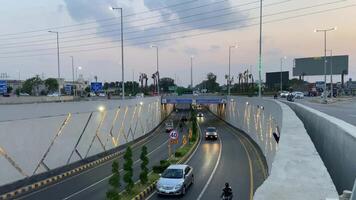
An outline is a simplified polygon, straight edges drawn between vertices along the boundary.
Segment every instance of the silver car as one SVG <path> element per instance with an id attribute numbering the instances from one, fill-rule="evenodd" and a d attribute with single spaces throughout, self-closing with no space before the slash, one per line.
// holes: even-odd
<path id="1" fill-rule="evenodd" d="M 214 139 L 217 140 L 218 138 L 218 136 L 217 131 L 215 127 L 208 127 L 205 132 L 205 138 L 206 140 L 210 139 Z"/>
<path id="2" fill-rule="evenodd" d="M 193 167 L 186 165 L 170 165 L 162 174 L 158 181 L 156 185 L 157 193 L 160 195 L 185 195 L 186 191 L 186 190 L 190 185 L 194 183 Z"/>

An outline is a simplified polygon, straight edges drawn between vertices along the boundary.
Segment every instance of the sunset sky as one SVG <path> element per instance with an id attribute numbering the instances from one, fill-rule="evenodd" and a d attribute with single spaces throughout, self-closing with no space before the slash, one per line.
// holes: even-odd
<path id="1" fill-rule="evenodd" d="M 91 81 L 96 74 L 100 81 L 110 81 L 121 80 L 120 21 L 119 12 L 110 10 L 110 6 L 124 8 L 125 51 L 125 72 L 126 80 L 132 80 L 133 72 L 136 81 L 139 73 L 153 74 L 156 68 L 155 51 L 149 47 L 151 43 L 159 46 L 160 68 L 161 77 L 177 77 L 177 84 L 187 86 L 190 81 L 190 56 L 194 54 L 194 84 L 200 82 L 209 71 L 218 75 L 218 82 L 225 83 L 224 77 L 228 69 L 228 46 L 237 44 L 238 48 L 232 50 L 232 72 L 234 76 L 246 69 L 251 69 L 257 80 L 257 71 L 259 32 L 258 25 L 259 1 L 247 0 L 120 0 L 45 0 L 25 1 L 1 0 L 0 37 L 0 72 L 8 74 L 11 79 L 17 79 L 19 75 L 23 79 L 43 73 L 45 77 L 57 77 L 56 37 L 47 30 L 59 31 L 61 51 L 61 76 L 70 80 L 72 76 L 70 55 L 75 57 L 75 67 L 82 66 L 81 74 Z M 264 0 L 264 21 L 271 22 L 263 25 L 263 80 L 265 72 L 280 71 L 280 57 L 287 56 L 284 68 L 292 71 L 293 58 L 321 56 L 323 52 L 323 33 L 314 33 L 314 29 L 337 27 L 336 31 L 328 33 L 328 49 L 332 49 L 336 55 L 350 55 L 348 78 L 356 78 L 356 0 Z M 322 77 L 308 77 L 309 81 L 322 80 Z M 339 81 L 341 77 L 337 76 L 334 80 Z"/>

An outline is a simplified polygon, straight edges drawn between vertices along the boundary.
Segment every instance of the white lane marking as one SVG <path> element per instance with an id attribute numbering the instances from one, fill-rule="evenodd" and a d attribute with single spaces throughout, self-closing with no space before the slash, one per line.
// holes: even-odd
<path id="1" fill-rule="evenodd" d="M 108 176 L 88 186 L 62 199 L 65 200 L 69 199 L 91 188 L 104 181 L 105 180 L 109 179 L 112 175 L 112 174 Z M 156 148 L 149 153 L 147 154 L 150 155 L 159 149 L 168 142 L 168 140 L 166 141 Z M 140 159 L 137 160 L 133 163 L 136 164 L 141 161 L 140 160 Z M 124 169 L 120 169 L 119 172 L 121 173 L 123 170 Z"/>
<path id="2" fill-rule="evenodd" d="M 198 125 L 200 133 L 199 141 L 196 148 L 186 161 L 185 160 L 184 164 L 187 164 L 195 154 L 200 145 L 202 140 L 202 136 L 201 129 L 199 125 L 198 123 Z M 153 197 L 156 193 L 156 192 L 155 190 L 152 194 L 147 197 L 146 196 L 146 200 L 147 200 Z"/>
<path id="3" fill-rule="evenodd" d="M 198 200 L 200 200 L 208 187 L 215 173 L 220 162 L 222 151 L 222 144 L 221 139 L 219 139 L 220 145 L 220 147 L 218 159 L 214 168 L 208 180 L 203 189 L 199 195 L 197 199 Z"/>
<path id="4" fill-rule="evenodd" d="M 23 196 L 22 196 L 16 199 L 18 200 L 23 199 L 29 197 L 33 195 L 49 189 L 55 186 L 69 181 L 81 175 L 86 174 L 106 164 L 107 164 L 113 160 L 108 160 L 98 165 L 83 172 L 70 177 L 54 184 L 50 185 L 49 186 L 33 192 Z M 152 140 L 160 135 L 158 134 L 154 134 L 153 132 L 153 136 L 152 138 L 148 138 L 143 140 L 142 145 L 145 145 L 151 141 L 154 141 Z M 162 127 L 156 128 L 158 129 L 154 132 L 158 132 L 162 130 L 160 129 L 164 130 L 163 127 L 163 125 L 160 126 Z M 141 141 L 138 141 L 138 143 L 142 142 Z M 136 146 L 132 148 L 137 148 Z M 120 151 L 123 152 L 124 152 L 124 150 Z M 139 143 L 138 146 L 141 145 Z M 123 156 L 118 156 L 121 157 Z"/>

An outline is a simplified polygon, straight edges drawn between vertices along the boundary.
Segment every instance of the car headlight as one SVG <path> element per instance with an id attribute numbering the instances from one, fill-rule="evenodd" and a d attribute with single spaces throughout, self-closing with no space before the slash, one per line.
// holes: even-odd
<path id="1" fill-rule="evenodd" d="M 180 189 L 183 185 L 183 183 L 181 183 L 179 184 L 174 187 L 176 189 Z"/>

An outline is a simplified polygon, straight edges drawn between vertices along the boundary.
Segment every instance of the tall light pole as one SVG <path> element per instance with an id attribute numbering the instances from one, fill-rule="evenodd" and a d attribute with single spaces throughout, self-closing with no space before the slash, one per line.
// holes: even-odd
<path id="1" fill-rule="evenodd" d="M 324 33 L 324 93 L 323 97 L 324 103 L 327 103 L 326 96 L 327 98 L 326 89 L 326 77 L 327 61 L 327 32 L 333 31 L 337 29 L 335 26 L 334 28 L 322 29 L 317 29 L 313 32 L 320 32 Z"/>
<path id="2" fill-rule="evenodd" d="M 282 92 L 283 88 L 283 80 L 282 82 L 283 76 L 283 60 L 286 60 L 287 59 L 285 55 L 284 58 L 283 56 L 280 60 L 280 66 L 281 64 L 280 69 L 280 92 Z"/>
<path id="3" fill-rule="evenodd" d="M 191 87 L 193 90 L 193 60 L 194 56 L 192 56 L 190 57 L 191 69 Z"/>
<path id="4" fill-rule="evenodd" d="M 123 8 L 119 8 L 111 7 L 112 10 L 120 10 L 121 26 L 121 53 L 122 69 L 122 99 L 126 98 L 125 97 L 125 93 L 124 80 L 124 46 L 123 39 L 124 41 L 123 30 Z"/>
<path id="5" fill-rule="evenodd" d="M 333 50 L 329 49 L 331 50 L 327 50 L 330 54 L 330 80 L 331 86 L 330 84 L 331 95 L 331 99 L 333 96 L 333 76 L 332 78 L 333 72 Z"/>
<path id="6" fill-rule="evenodd" d="M 152 45 L 149 47 L 154 48 L 156 48 L 156 61 L 157 73 L 158 77 L 157 82 L 157 92 L 158 96 L 160 94 L 159 81 L 159 47 L 156 45 Z"/>
<path id="7" fill-rule="evenodd" d="M 59 32 L 55 31 L 47 31 L 50 33 L 55 33 L 57 38 L 57 59 L 58 75 L 58 93 L 59 97 L 61 96 L 60 87 L 60 60 L 59 56 L 60 52 L 59 47 Z"/>
<path id="8" fill-rule="evenodd" d="M 259 35 L 259 70 L 258 68 L 259 76 L 259 95 L 260 99 L 262 97 L 261 93 L 262 87 L 262 76 L 261 78 L 262 74 L 261 75 L 262 71 L 262 15 L 263 3 L 262 1 L 264 0 L 260 0 L 260 24 L 259 28 L 260 26 Z"/>
<path id="9" fill-rule="evenodd" d="M 75 80 L 74 75 L 74 56 L 69 56 L 71 57 L 72 65 L 72 83 L 73 93 L 75 96 L 74 88 L 74 84 Z"/>
<path id="10" fill-rule="evenodd" d="M 234 46 L 229 46 L 229 62 L 228 77 L 228 96 L 230 96 L 231 92 L 231 49 L 233 48 L 237 48 L 237 45 L 232 45 Z"/>

